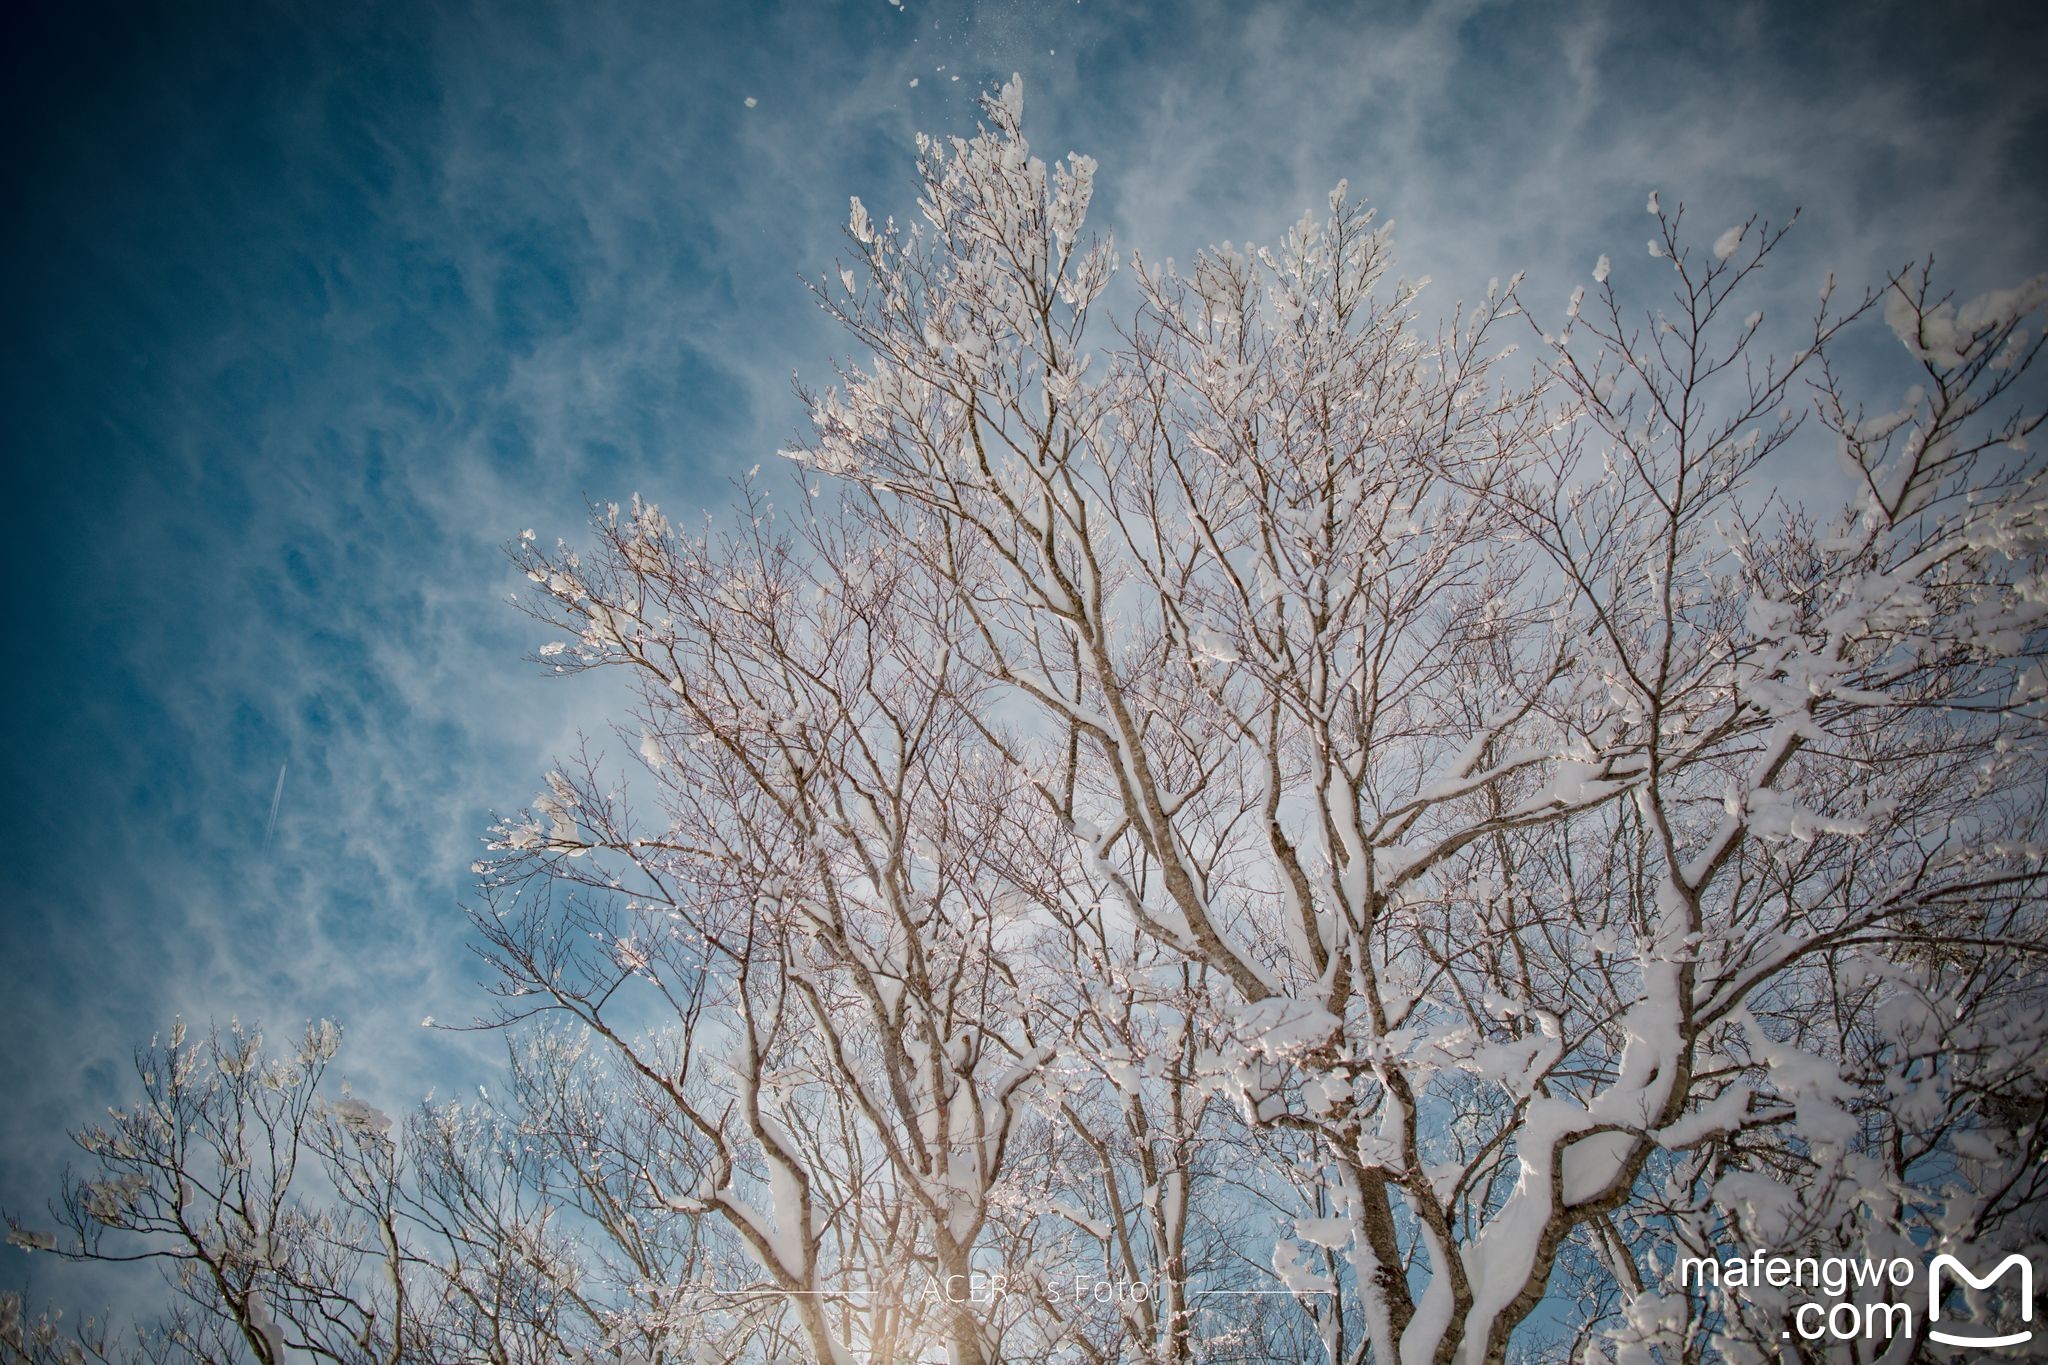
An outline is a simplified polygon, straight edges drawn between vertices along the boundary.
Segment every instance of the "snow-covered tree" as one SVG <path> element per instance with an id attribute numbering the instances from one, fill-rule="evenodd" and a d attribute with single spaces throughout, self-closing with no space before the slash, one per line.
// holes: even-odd
<path id="1" fill-rule="evenodd" d="M 433 1175 L 340 1183 L 356 1227 L 398 1226 L 398 1200 L 423 1198 L 447 1221 L 414 1277 L 468 1306 L 434 1319 L 455 1343 L 521 1314 L 570 1313 L 580 1341 L 665 1359 L 1180 1361 L 1322 1356 L 1334 1363 L 1776 1360 L 1792 1304 L 1781 1292 L 1679 1284 L 1674 1258 L 1770 1252 L 1882 1257 L 2040 1249 L 2048 1220 L 2048 935 L 2041 884 L 2048 847 L 2048 516 L 2030 377 L 2044 281 L 1959 304 L 1916 268 L 1844 306 L 1830 280 L 1789 359 L 1764 356 L 1759 296 L 1785 229 L 1752 218 L 1701 246 L 1652 194 L 1649 251 L 1598 263 L 1554 319 L 1535 314 L 1520 277 L 1430 319 L 1421 286 L 1394 278 L 1391 235 L 1341 187 L 1273 247 L 1216 247 L 1183 268 L 1130 256 L 1085 229 L 1095 164 L 1033 156 L 1013 81 L 972 138 L 920 139 L 915 215 L 850 214 L 849 260 L 813 285 L 856 349 L 833 386 L 811 391 L 786 495 L 750 475 L 734 515 L 685 531 L 642 500 L 599 508 L 589 544 L 518 542 L 549 670 L 628 670 L 630 772 L 579 755 L 493 832 L 474 919 L 521 1078 L 511 1113 L 430 1112 L 407 1130 Z M 1889 327 L 1918 381 L 1900 404 L 1865 410 L 1841 342 Z M 1902 1361 L 1924 1343 L 1814 1345 Z"/>
<path id="2" fill-rule="evenodd" d="M 1086 1148 L 1127 1139 L 1117 1097 L 1150 1103 L 1119 1071 L 1192 1078 L 1183 1103 L 1226 1098 L 1273 1170 L 1311 1171 L 1294 1223 L 1268 1236 L 1275 1282 L 1297 1291 L 1332 1360 L 1503 1360 L 1567 1259 L 1607 1288 L 1572 1325 L 1593 1353 L 1768 1354 L 1781 1326 L 1766 1301 L 1686 1303 L 1666 1275 L 1674 1249 L 2023 1245 L 2040 1220 L 2043 490 L 2023 397 L 2041 282 L 1959 306 L 1910 273 L 1845 309 L 1825 290 L 1805 346 L 1782 363 L 1757 354 L 1760 315 L 1743 310 L 1784 231 L 1752 219 L 1699 250 L 1653 197 L 1651 250 L 1632 268 L 1601 261 L 1555 322 L 1529 327 L 1518 280 L 1426 324 L 1418 286 L 1390 280 L 1391 239 L 1341 188 L 1276 247 L 1205 251 L 1186 271 L 1132 258 L 1131 304 L 1111 327 L 1093 323 L 1119 259 L 1083 229 L 1094 164 L 1031 155 L 1013 83 L 973 138 L 920 141 L 917 219 L 881 220 L 854 202 L 851 265 L 814 286 L 860 350 L 833 388 L 805 394 L 814 427 L 791 506 L 753 493 L 737 533 L 681 538 L 649 509 L 604 513 L 592 555 L 521 547 L 541 615 L 569 632 L 556 666 L 631 665 L 665 814 L 640 826 L 573 784 L 504 842 L 557 868 L 587 853 L 658 933 L 700 934 L 714 887 L 731 903 L 716 935 L 768 979 L 817 1095 L 860 1131 L 806 1163 L 763 1121 L 750 1139 L 772 1197 L 745 1210 L 778 1284 L 870 1270 L 804 1192 L 833 1163 L 877 1150 L 934 1271 L 957 1274 L 988 1227 L 1026 1111 L 1059 1107 Z M 1865 414 L 1829 357 L 1839 335 L 1875 310 L 1924 373 L 1899 412 Z M 1177 1171 L 1143 1183 L 1139 1210 L 1048 1209 L 1107 1244 L 1189 1192 Z M 739 1042 L 719 1059 L 739 1116 L 764 1103 L 738 995 Z M 1226 1133 L 1147 1126 L 1130 1170 Z M 1005 1326 L 1000 1306 L 947 1338 L 955 1360 L 984 1359 Z M 1816 492 L 1784 497 L 1775 476 L 1795 459 Z M 1191 1336 L 1165 1330 L 1143 1348 L 1188 1359 Z M 1666 297 L 1643 313 L 1620 290 L 1641 277 Z M 1155 1220 L 1156 1273 L 1183 1253 Z M 1510 368 L 1516 328 L 1536 362 Z"/>

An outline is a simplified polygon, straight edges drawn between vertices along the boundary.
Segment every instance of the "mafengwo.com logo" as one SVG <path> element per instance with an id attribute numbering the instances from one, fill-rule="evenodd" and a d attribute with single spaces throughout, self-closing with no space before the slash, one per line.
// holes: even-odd
<path id="1" fill-rule="evenodd" d="M 2016 1272 L 2018 1279 L 2017 1300 L 2021 1322 L 2031 1324 L 2033 1304 L 2033 1266 L 2024 1254 L 2013 1253 L 1980 1279 L 1955 1256 L 1944 1253 L 1936 1256 L 1928 1267 L 1927 1338 L 1944 1344 L 1967 1347 L 2000 1348 L 2021 1345 L 2032 1341 L 2032 1328 L 2002 1333 L 1971 1330 L 1967 1324 L 1952 1326 L 1942 1321 L 1942 1305 L 1946 1289 L 1943 1272 L 1979 1292 L 1989 1290 L 2009 1272 Z"/>
<path id="2" fill-rule="evenodd" d="M 1786 1305 L 1783 1337 L 1809 1343 L 1858 1342 L 1877 1345 L 1915 1336 L 1947 1347 L 2001 1351 L 2034 1343 L 2034 1266 L 2026 1254 L 2011 1253 L 1982 1274 L 1955 1254 L 1940 1253 L 1922 1269 L 1908 1258 L 1792 1257 L 1756 1250 L 1749 1257 L 1679 1258 L 1680 1287 L 1689 1291 L 1715 1289 L 1740 1299 L 1760 1290 Z M 1915 1322 L 1915 1299 L 1924 1301 L 1924 1320 Z M 1923 1282 L 1924 1298 L 1912 1292 L 1917 1280 Z"/>

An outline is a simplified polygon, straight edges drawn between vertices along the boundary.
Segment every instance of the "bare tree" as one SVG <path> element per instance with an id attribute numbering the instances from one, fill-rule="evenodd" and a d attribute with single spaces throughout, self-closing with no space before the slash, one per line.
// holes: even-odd
<path id="1" fill-rule="evenodd" d="M 662 1145 L 633 1105 L 608 1088 L 601 1069 L 580 1067 L 577 1041 L 544 1032 L 514 1047 L 511 1113 L 492 1105 L 426 1104 L 402 1126 L 327 1080 L 340 1031 L 322 1021 L 284 1055 L 265 1055 L 261 1033 L 239 1024 L 190 1040 L 182 1023 L 135 1055 L 142 1100 L 73 1135 L 93 1165 L 53 1202 L 54 1231 L 10 1214 L 11 1242 L 71 1261 L 160 1265 L 175 1300 L 163 1319 L 117 1330 L 110 1315 L 67 1324 L 11 1295 L 0 1312 L 0 1345 L 24 1360 L 49 1361 L 348 1362 L 352 1365 L 507 1364 L 571 1359 L 654 1362 L 759 1359 L 787 1340 L 779 1325 L 735 1323 L 682 1302 L 718 1254 L 689 1219 L 644 1207 L 646 1152 Z"/>

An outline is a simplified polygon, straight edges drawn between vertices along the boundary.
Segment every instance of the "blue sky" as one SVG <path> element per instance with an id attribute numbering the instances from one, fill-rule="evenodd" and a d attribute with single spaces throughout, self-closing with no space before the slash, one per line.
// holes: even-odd
<path id="1" fill-rule="evenodd" d="M 517 808 L 580 730 L 605 739 L 602 684 L 555 685 L 519 659 L 537 640 L 504 599 L 518 585 L 501 548 L 524 528 L 575 536 L 585 503 L 643 492 L 677 515 L 723 502 L 729 478 L 772 455 L 799 421 L 789 375 L 824 376 L 838 345 L 796 280 L 829 264 L 849 193 L 882 210 L 907 208 L 911 133 L 968 130 L 976 92 L 1019 70 L 1039 150 L 1099 158 L 1095 221 L 1147 254 L 1183 257 L 1213 239 L 1271 239 L 1342 176 L 1395 220 L 1404 261 L 1442 303 L 1526 268 L 1532 298 L 1561 300 L 1601 252 L 1641 257 L 1646 189 L 1686 199 L 1709 233 L 1756 210 L 1807 213 L 1777 276 L 1794 317 L 1829 266 L 1858 286 L 1930 249 L 1965 293 L 2047 269 L 2048 97 L 2034 61 L 2048 35 L 2016 7 L 1550 5 L 971 3 L 473 5 L 73 5 L 10 18 L 2 93 L 9 179 L 1 373 L 10 659 L 5 671 L 7 884 L 0 906 L 0 1203 L 33 1206 L 62 1162 L 61 1132 L 118 1099 L 128 1047 L 171 1018 L 339 1019 L 351 1030 L 341 1069 L 388 1108 L 475 1078 L 495 1044 L 418 1027 L 480 1009 L 458 907 L 490 808 Z M 279 767 L 289 765 L 274 834 L 264 835 Z"/>

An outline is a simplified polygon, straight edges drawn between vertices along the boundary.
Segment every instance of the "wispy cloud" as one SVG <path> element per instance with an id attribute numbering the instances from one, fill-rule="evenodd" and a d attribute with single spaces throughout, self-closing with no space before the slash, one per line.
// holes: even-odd
<path id="1" fill-rule="evenodd" d="M 552 755 L 602 727 L 615 693 L 586 679 L 565 690 L 516 662 L 529 646 L 500 546 L 526 526 L 574 535 L 583 500 L 646 492 L 677 512 L 724 500 L 723 481 L 782 444 L 796 420 L 790 372 L 823 373 L 841 347 L 795 278 L 832 260 L 848 194 L 906 215 L 910 133 L 966 130 L 979 89 L 1022 70 L 1041 151 L 1087 150 L 1102 162 L 1097 216 L 1128 247 L 1184 257 L 1211 239 L 1272 239 L 1343 176 L 1397 220 L 1405 262 L 1447 299 L 1528 267 L 1532 297 L 1562 296 L 1601 251 L 1640 252 L 1645 188 L 1686 195 L 1710 225 L 1804 205 L 1811 223 L 1783 271 L 1787 307 L 1808 307 L 1823 261 L 1862 283 L 1932 247 L 1975 289 L 2039 268 L 2044 98 L 2003 12 L 1856 7 L 1856 20 L 1765 5 L 1691 16 L 1655 6 L 1382 5 L 871 4 L 837 7 L 272 7 L 240 26 L 192 11 L 137 20 L 95 48 L 68 32 L 25 47 L 13 128 L 34 186 L 9 259 L 20 363 L 5 367 L 14 450 L 7 476 L 24 662 L 7 684 L 15 729 L 6 815 L 22 846 L 0 935 L 11 1047 L 0 1054 L 0 1197 L 19 1205 L 55 1173 L 58 1131 L 113 1099 L 118 1057 L 167 1016 L 342 1017 L 354 1031 L 343 1065 L 386 1108 L 473 1074 L 490 1045 L 417 1027 L 476 1011 L 458 907 L 488 809 L 523 803 Z"/>

